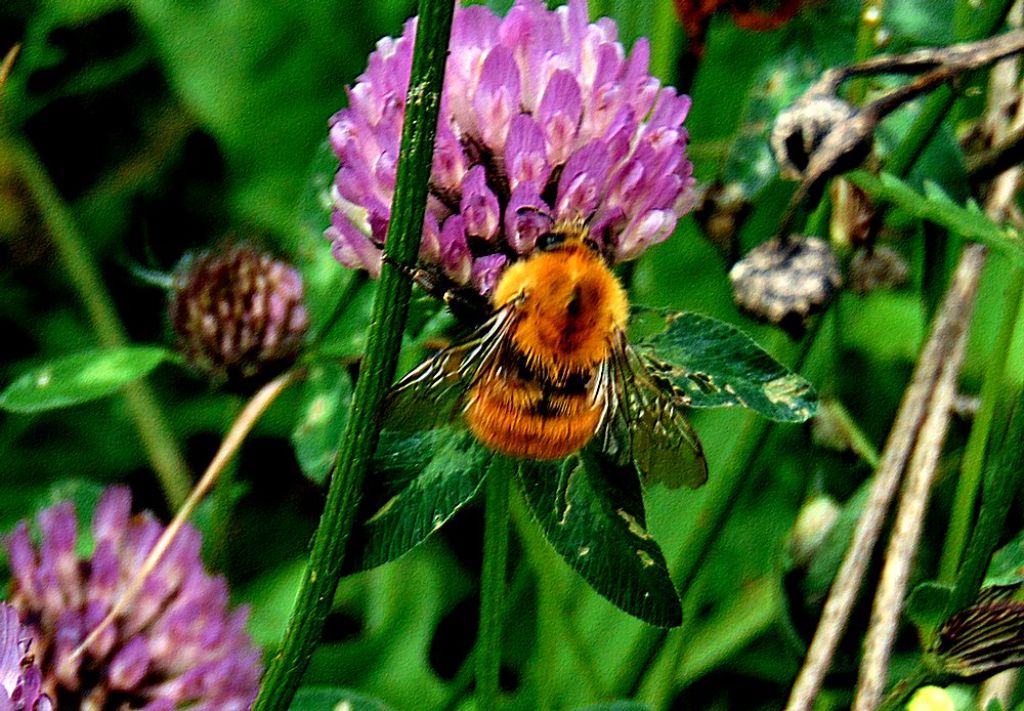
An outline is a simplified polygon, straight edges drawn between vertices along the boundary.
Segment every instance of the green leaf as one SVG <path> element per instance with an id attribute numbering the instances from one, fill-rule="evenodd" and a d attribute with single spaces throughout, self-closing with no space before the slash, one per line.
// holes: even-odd
<path id="1" fill-rule="evenodd" d="M 1018 266 L 1024 266 L 1024 244 L 1015 230 L 1002 228 L 991 221 L 972 201 L 965 207 L 959 205 L 951 199 L 934 183 L 926 183 L 924 197 L 897 177 L 884 173 L 879 178 L 860 170 L 846 175 L 851 181 L 875 199 L 891 203 L 915 217 L 941 226 L 966 239 L 978 242 L 998 252 Z"/>
<path id="2" fill-rule="evenodd" d="M 479 489 L 492 454 L 480 446 L 471 433 L 454 425 L 441 428 L 411 433 L 382 432 L 371 470 L 367 475 L 368 491 L 364 494 L 344 563 L 348 573 L 368 569 L 395 559 L 415 547 L 441 526 L 474 497 Z"/>
<path id="3" fill-rule="evenodd" d="M 553 547 L 597 592 L 628 613 L 654 626 L 675 627 L 681 623 L 680 603 L 660 548 L 646 530 L 645 514 L 638 476 L 632 468 L 619 468 L 601 463 L 586 452 L 555 462 L 524 461 L 517 478 L 529 508 Z"/>
<path id="4" fill-rule="evenodd" d="M 985 585 L 1006 584 L 1018 582 L 1024 579 L 1024 531 L 1021 531 L 1008 543 L 993 554 L 985 579 Z"/>
<path id="5" fill-rule="evenodd" d="M 329 362 L 321 362 L 311 367 L 310 373 L 303 390 L 298 421 L 291 437 L 297 459 L 304 474 L 318 484 L 323 484 L 329 474 L 331 466 L 337 454 L 342 433 L 347 422 L 352 396 L 352 384 L 343 366 Z"/>
<path id="6" fill-rule="evenodd" d="M 651 711 L 651 707 L 645 703 L 629 700 L 617 700 L 592 704 L 576 708 L 575 711 Z"/>
<path id="7" fill-rule="evenodd" d="M 933 633 L 945 620 L 945 610 L 952 590 L 951 586 L 932 581 L 927 581 L 916 586 L 907 598 L 906 611 L 907 617 L 916 625 L 923 639 L 930 639 Z"/>
<path id="8" fill-rule="evenodd" d="M 163 362 L 174 356 L 166 349 L 156 346 L 129 346 L 121 348 L 86 351 L 48 361 L 25 372 L 0 394 L 0 408 L 13 412 L 32 413 L 79 404 L 110 395 L 125 385 L 145 376 Z"/>
<path id="9" fill-rule="evenodd" d="M 709 317 L 686 312 L 664 314 L 668 324 L 664 331 L 640 342 L 637 348 L 653 359 L 649 364 L 655 374 L 667 380 L 690 397 L 689 406 L 700 408 L 732 406 L 743 406 L 776 421 L 801 422 L 811 417 L 817 408 L 817 396 L 810 383 L 777 362 L 751 339 L 733 326 Z"/>
<path id="10" fill-rule="evenodd" d="M 387 711 L 387 707 L 380 701 L 348 689 L 329 687 L 307 687 L 299 690 L 296 694 L 290 706 L 290 711 Z"/>

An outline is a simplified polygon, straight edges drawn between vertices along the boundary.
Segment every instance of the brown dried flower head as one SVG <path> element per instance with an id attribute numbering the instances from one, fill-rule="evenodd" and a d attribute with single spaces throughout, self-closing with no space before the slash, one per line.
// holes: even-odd
<path id="1" fill-rule="evenodd" d="M 175 271 L 170 316 L 180 349 L 194 365 L 219 380 L 244 380 L 287 366 L 297 357 L 308 325 L 302 278 L 294 268 L 249 245 L 236 245 L 185 258 Z"/>

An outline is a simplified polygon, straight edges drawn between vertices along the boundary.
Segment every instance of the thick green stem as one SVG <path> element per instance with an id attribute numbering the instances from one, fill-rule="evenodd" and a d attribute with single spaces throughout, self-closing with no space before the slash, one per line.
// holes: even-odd
<path id="1" fill-rule="evenodd" d="M 499 675 L 501 659 L 501 643 L 503 627 L 503 600 L 505 595 L 509 531 L 509 509 L 510 481 L 516 465 L 514 461 L 501 455 L 495 455 L 485 481 L 485 519 L 483 561 L 481 576 L 479 630 L 476 649 L 476 687 L 477 709 L 495 709 L 499 701 Z"/>
<path id="2" fill-rule="evenodd" d="M 995 342 L 992 344 L 990 360 L 985 369 L 979 409 L 975 417 L 965 449 L 940 566 L 939 580 L 950 583 L 955 579 L 961 562 L 969 531 L 974 521 L 976 501 L 985 459 L 986 448 L 996 405 L 1003 390 L 1005 373 L 1010 358 L 1016 356 L 1010 352 L 1010 345 L 1021 309 L 1021 298 L 1024 293 L 1024 270 L 1012 269 L 1010 277 L 1010 283 L 1005 294 L 1003 312 Z"/>
<path id="3" fill-rule="evenodd" d="M 82 303 L 101 346 L 112 348 L 128 345 L 129 339 L 98 269 L 70 211 L 35 152 L 28 144 L 11 136 L 0 135 L 0 152 L 8 152 L 38 207 L 71 284 Z M 186 500 L 191 486 L 191 479 L 186 462 L 174 438 L 166 417 L 153 392 L 143 380 L 124 386 L 122 393 L 150 463 L 158 478 L 169 506 L 176 509 Z"/>
<path id="4" fill-rule="evenodd" d="M 314 536 L 310 558 L 281 648 L 272 660 L 254 707 L 255 711 L 283 711 L 288 707 L 318 642 L 338 584 L 347 540 L 353 525 L 362 484 L 379 435 L 378 412 L 393 379 L 407 315 L 411 284 L 398 265 L 412 266 L 418 253 L 436 130 L 443 77 L 454 4 L 448 0 L 420 0 L 417 36 L 410 79 L 387 251 L 371 317 L 366 349 L 349 416 L 321 521 Z"/>
<path id="5" fill-rule="evenodd" d="M 650 69 L 652 75 L 661 79 L 664 84 L 671 84 L 675 81 L 676 67 L 683 41 L 681 29 L 675 14 L 675 8 L 672 2 L 667 0 L 653 4 L 654 20 L 650 29 L 651 51 Z"/>

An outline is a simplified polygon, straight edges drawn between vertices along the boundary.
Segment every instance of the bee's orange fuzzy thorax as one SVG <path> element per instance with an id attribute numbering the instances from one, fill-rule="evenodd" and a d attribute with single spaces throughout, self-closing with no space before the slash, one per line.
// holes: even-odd
<path id="1" fill-rule="evenodd" d="M 628 317 L 628 301 L 621 285 L 597 253 L 578 242 L 570 242 L 555 250 L 539 253 L 508 268 L 502 276 L 494 293 L 493 302 L 499 307 L 514 299 L 522 299 L 519 316 L 511 338 L 514 345 L 525 357 L 531 367 L 555 379 L 595 368 L 609 357 L 613 334 L 625 329 Z"/>

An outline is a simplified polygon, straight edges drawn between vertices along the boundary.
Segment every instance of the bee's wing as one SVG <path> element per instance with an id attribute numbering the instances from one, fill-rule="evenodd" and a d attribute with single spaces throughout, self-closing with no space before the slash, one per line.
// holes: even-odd
<path id="1" fill-rule="evenodd" d="M 492 365 L 514 317 L 515 307 L 510 303 L 496 312 L 482 325 L 463 339 L 442 350 L 405 375 L 393 388 L 386 399 L 383 408 L 383 428 L 394 431 L 412 431 L 435 428 L 456 420 L 464 408 L 465 395 L 481 373 Z"/>
<path id="2" fill-rule="evenodd" d="M 642 357 L 628 343 L 623 333 L 618 333 L 613 348 L 613 355 L 602 371 L 601 397 L 606 405 L 600 433 L 602 449 L 622 464 L 631 459 L 646 481 L 663 483 L 671 489 L 685 485 L 696 489 L 707 480 L 707 466 L 698 437 L 683 413 L 685 394 L 674 391 L 669 383 L 661 382 L 653 375 Z"/>

